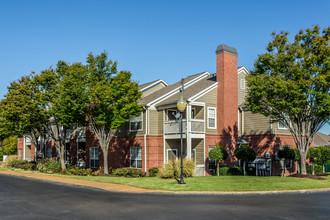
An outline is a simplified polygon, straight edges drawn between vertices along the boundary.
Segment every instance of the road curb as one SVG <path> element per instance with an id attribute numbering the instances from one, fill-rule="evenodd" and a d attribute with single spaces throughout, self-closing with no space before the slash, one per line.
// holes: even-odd
<path id="1" fill-rule="evenodd" d="M 330 192 L 330 188 L 317 189 L 295 190 L 271 191 L 257 191 L 235 192 L 231 191 L 227 192 L 211 191 L 176 191 L 154 190 L 146 189 L 124 185 L 115 183 L 111 183 L 101 182 L 89 180 L 76 179 L 64 177 L 58 177 L 49 175 L 45 175 L 34 173 L 28 173 L 16 171 L 4 171 L 0 170 L 0 174 L 7 175 L 22 177 L 40 180 L 65 184 L 69 185 L 99 189 L 112 192 L 134 194 L 149 194 L 172 195 L 220 195 L 226 196 L 243 195 L 269 195 L 292 194 L 305 194 L 323 192 Z M 99 183 L 96 186 L 95 183 Z"/>

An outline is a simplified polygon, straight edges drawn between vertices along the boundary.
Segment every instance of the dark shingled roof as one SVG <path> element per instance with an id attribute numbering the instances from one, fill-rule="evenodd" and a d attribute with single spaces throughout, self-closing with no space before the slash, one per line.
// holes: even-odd
<path id="1" fill-rule="evenodd" d="M 140 85 L 139 86 L 139 90 L 141 90 L 154 83 L 162 79 L 159 79 L 151 82 L 150 82 Z"/>
<path id="2" fill-rule="evenodd" d="M 317 132 L 314 136 L 314 145 L 315 147 L 324 146 L 330 146 L 330 136 L 327 135 L 319 132 Z"/>
<path id="3" fill-rule="evenodd" d="M 163 88 L 145 97 L 141 100 L 140 100 L 139 104 L 144 105 L 145 105 L 162 96 L 181 86 L 181 80 L 173 84 Z M 203 73 L 199 73 L 194 75 L 189 76 L 183 79 L 185 84 L 195 79 L 205 73 L 204 71 Z"/>
<path id="4" fill-rule="evenodd" d="M 183 96 L 184 99 L 186 100 L 197 94 L 207 88 L 211 86 L 217 82 L 215 77 L 212 75 L 209 76 L 202 79 L 190 86 L 184 89 Z M 179 98 L 180 98 L 181 94 L 180 92 L 177 93 L 171 96 L 165 100 L 157 104 L 157 106 L 165 105 L 167 104 L 176 103 Z"/>

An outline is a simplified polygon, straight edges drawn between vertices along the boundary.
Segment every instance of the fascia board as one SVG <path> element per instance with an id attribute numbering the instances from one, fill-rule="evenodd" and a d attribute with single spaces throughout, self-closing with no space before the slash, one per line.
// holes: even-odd
<path id="1" fill-rule="evenodd" d="M 147 104 L 145 105 L 148 106 L 154 106 L 158 103 L 166 99 L 179 92 L 179 89 L 182 87 L 180 86 L 176 88 L 175 88 L 171 91 L 158 98 Z M 184 87 L 187 88 L 200 80 L 210 75 L 208 72 L 204 72 L 202 75 L 184 84 Z"/>

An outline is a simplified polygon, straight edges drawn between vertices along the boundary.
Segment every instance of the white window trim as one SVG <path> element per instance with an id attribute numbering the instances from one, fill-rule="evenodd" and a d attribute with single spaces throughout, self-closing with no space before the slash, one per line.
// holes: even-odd
<path id="1" fill-rule="evenodd" d="M 278 129 L 283 130 L 288 130 L 288 127 L 287 129 L 284 125 L 284 127 L 280 127 L 280 122 L 278 122 Z M 291 125 L 291 120 L 290 122 L 290 127 Z"/>
<path id="2" fill-rule="evenodd" d="M 143 114 L 141 111 L 141 122 L 142 124 L 141 129 L 136 130 L 132 130 L 131 127 L 131 120 L 129 120 L 129 131 L 134 131 L 132 132 L 141 131 L 143 130 Z M 139 117 L 138 115 L 137 117 Z"/>
<path id="3" fill-rule="evenodd" d="M 210 129 L 216 129 L 217 127 L 217 122 L 216 115 L 217 117 L 216 113 L 217 115 L 216 107 L 208 107 L 207 110 L 208 110 L 207 113 L 207 128 Z M 214 127 L 209 127 L 209 117 L 210 119 L 209 114 L 209 110 L 212 109 L 214 110 L 214 118 L 215 122 L 214 123 Z"/>
<path id="4" fill-rule="evenodd" d="M 240 129 L 240 111 L 238 109 L 238 124 L 237 125 L 239 131 Z"/>
<path id="5" fill-rule="evenodd" d="M 142 147 L 140 146 L 131 146 L 130 149 L 131 152 L 131 148 L 141 148 L 141 168 L 137 167 L 137 163 L 136 162 L 136 167 L 133 167 L 131 163 L 132 159 L 131 156 L 132 156 L 130 152 L 130 166 L 131 168 L 142 169 L 142 161 L 143 163 L 142 156 Z M 135 160 L 138 161 L 138 159 Z"/>
<path id="6" fill-rule="evenodd" d="M 241 79 L 240 82 L 240 88 L 243 90 L 245 90 L 246 86 L 245 85 L 245 79 Z"/>
<path id="7" fill-rule="evenodd" d="M 99 152 L 99 151 L 98 147 L 90 147 L 89 150 L 90 151 L 89 154 L 89 163 L 90 161 L 89 166 L 92 168 L 100 168 L 95 166 L 92 167 L 91 159 L 92 160 L 97 160 L 93 158 L 91 158 L 91 150 L 94 149 L 98 149 L 98 154 Z M 97 159 L 99 162 L 100 158 L 99 160 L 99 155 L 97 155 Z"/>
<path id="8" fill-rule="evenodd" d="M 175 151 L 176 153 L 175 152 L 176 156 L 176 161 L 178 158 L 178 153 L 177 155 L 178 151 L 177 149 L 167 149 L 167 162 L 169 161 L 169 157 L 168 159 L 169 153 L 168 152 L 171 151 Z"/>

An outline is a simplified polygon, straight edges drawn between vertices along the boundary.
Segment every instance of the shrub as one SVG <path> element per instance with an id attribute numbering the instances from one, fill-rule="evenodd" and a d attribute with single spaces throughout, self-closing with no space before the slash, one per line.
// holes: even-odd
<path id="1" fill-rule="evenodd" d="M 57 158 L 47 158 L 40 161 L 39 162 L 37 166 L 38 170 L 41 172 L 58 173 L 62 171 L 61 165 L 57 160 Z"/>
<path id="2" fill-rule="evenodd" d="M 230 175 L 229 172 L 230 168 L 228 167 L 220 167 L 219 170 L 219 175 L 222 176 L 226 176 Z"/>
<path id="3" fill-rule="evenodd" d="M 11 165 L 14 169 L 15 168 L 26 170 L 35 170 L 36 166 L 36 163 L 33 161 L 30 162 L 26 160 L 22 161 L 17 160 L 16 163 L 12 163 Z"/>
<path id="4" fill-rule="evenodd" d="M 220 175 L 226 176 L 237 175 L 241 175 L 243 174 L 242 169 L 243 168 L 237 167 L 220 167 L 219 170 Z M 213 174 L 214 175 L 216 175 L 216 169 Z M 247 172 L 249 172 L 249 168 L 248 167 Z"/>
<path id="5" fill-rule="evenodd" d="M 3 163 L 3 167 L 6 168 L 12 168 L 12 165 L 18 162 L 19 160 L 17 159 L 17 155 L 10 155 L 10 157 L 9 155 Z"/>
<path id="6" fill-rule="evenodd" d="M 314 170 L 315 174 L 318 174 L 323 173 L 323 169 L 322 165 L 319 165 L 315 164 L 314 166 Z M 307 173 L 312 174 L 312 165 L 308 165 L 306 166 L 307 170 Z"/>
<path id="7" fill-rule="evenodd" d="M 92 175 L 97 176 L 103 175 L 104 174 L 104 170 L 102 169 L 98 169 L 100 170 L 96 170 L 96 171 L 92 173 Z M 109 169 L 109 171 L 110 171 L 110 170 Z"/>
<path id="8" fill-rule="evenodd" d="M 176 178 L 176 179 L 180 178 L 181 170 L 181 161 L 179 160 L 174 160 L 168 162 L 163 169 L 161 169 L 158 175 L 159 177 L 164 178 Z M 190 160 L 184 160 L 183 163 L 183 176 L 185 177 L 189 177 L 193 176 L 195 169 L 196 166 L 194 162 Z"/>
<path id="9" fill-rule="evenodd" d="M 73 166 L 69 166 L 70 168 L 64 171 L 64 174 L 71 175 L 75 175 L 84 176 L 93 175 L 93 170 L 90 168 L 86 168 L 88 169 L 81 168 L 75 165 L 71 165 Z"/>
<path id="10" fill-rule="evenodd" d="M 113 171 L 113 175 L 128 177 L 141 177 L 145 176 L 145 174 L 142 170 L 134 168 L 119 168 Z"/>
<path id="11" fill-rule="evenodd" d="M 151 168 L 147 171 L 149 171 L 149 176 L 152 177 L 156 177 L 159 172 L 159 168 L 155 167 Z"/>

